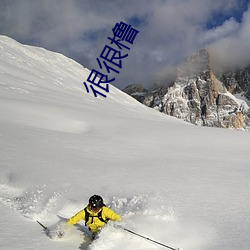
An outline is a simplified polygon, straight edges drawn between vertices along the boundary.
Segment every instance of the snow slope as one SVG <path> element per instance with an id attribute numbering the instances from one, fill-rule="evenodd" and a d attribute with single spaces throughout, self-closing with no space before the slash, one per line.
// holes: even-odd
<path id="1" fill-rule="evenodd" d="M 123 217 L 123 226 L 138 233 L 173 247 L 180 247 L 186 250 L 209 250 L 216 249 L 225 250 L 250 250 L 250 200 L 250 183 L 249 148 L 250 136 L 248 132 L 199 127 L 188 124 L 145 107 L 111 85 L 107 98 L 96 98 L 86 91 L 82 82 L 89 76 L 89 70 L 62 55 L 39 48 L 22 45 L 7 37 L 0 36 L 0 198 L 1 225 L 0 249 L 81 249 L 100 250 L 109 249 L 134 250 L 141 249 L 146 250 L 163 249 L 157 245 L 109 225 L 102 232 L 99 239 L 91 244 L 84 234 L 85 229 L 83 223 L 69 229 L 63 239 L 51 239 L 44 234 L 42 228 L 36 223 L 37 219 L 53 228 L 59 220 L 58 215 L 68 218 L 84 207 L 87 203 L 89 196 L 96 193 L 102 195 L 107 205 L 113 209 Z"/>

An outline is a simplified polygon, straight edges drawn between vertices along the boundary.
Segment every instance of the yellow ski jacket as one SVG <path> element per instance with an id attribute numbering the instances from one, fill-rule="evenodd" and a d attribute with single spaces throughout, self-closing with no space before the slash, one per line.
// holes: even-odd
<path id="1" fill-rule="evenodd" d="M 91 211 L 88 207 L 85 208 L 89 214 L 89 216 L 88 221 L 85 221 L 86 224 L 92 233 L 94 233 L 96 232 L 106 224 L 105 221 L 111 220 L 120 222 L 121 221 L 121 217 L 112 210 L 109 208 L 105 206 L 103 206 L 99 211 L 95 212 Z M 69 224 L 73 225 L 80 221 L 81 220 L 85 220 L 85 210 L 83 209 L 73 216 L 67 221 L 67 224 Z M 101 221 L 98 217 L 98 213 L 99 215 L 100 211 L 102 211 L 101 214 L 102 219 L 105 220 L 103 221 Z"/>

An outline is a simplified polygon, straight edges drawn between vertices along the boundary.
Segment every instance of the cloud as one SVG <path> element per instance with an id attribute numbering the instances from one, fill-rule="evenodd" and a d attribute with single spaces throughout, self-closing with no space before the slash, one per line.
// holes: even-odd
<path id="1" fill-rule="evenodd" d="M 228 20 L 224 21 L 224 23 L 220 26 L 216 26 L 218 27 L 208 30 L 204 31 L 204 34 L 201 36 L 200 41 L 201 44 L 210 44 L 214 42 L 218 41 L 226 37 L 230 36 L 238 31 L 240 27 L 240 25 L 233 17 Z"/>
<path id="2" fill-rule="evenodd" d="M 222 64 L 226 67 L 244 67 L 250 64 L 250 55 L 249 57 L 250 45 L 249 41 L 250 39 L 250 9 L 244 13 L 241 23 L 238 23 L 238 27 L 232 30 L 232 32 L 227 34 L 226 36 L 216 40 L 210 44 L 210 50 L 213 54 L 214 57 L 218 64 Z M 225 24 L 221 29 L 225 28 Z"/>
<path id="3" fill-rule="evenodd" d="M 148 87 L 160 79 L 164 79 L 174 66 L 182 60 L 199 49 L 211 45 L 215 54 L 228 61 L 226 48 L 235 48 L 239 43 L 242 47 L 242 55 L 248 47 L 249 33 L 249 12 L 245 13 L 242 22 L 232 16 L 241 7 L 238 0 L 199 0 L 154 0 L 70 0 L 51 0 L 37 1 L 29 0 L 15 1 L 1 0 L 0 5 L 0 33 L 7 35 L 21 42 L 41 46 L 54 51 L 60 52 L 76 60 L 91 69 L 100 69 L 96 60 L 105 46 L 109 44 L 108 36 L 112 36 L 112 29 L 116 23 L 121 21 L 129 23 L 140 32 L 133 43 L 127 57 L 123 59 L 121 72 L 115 75 L 116 79 L 114 85 L 122 88 L 131 83 L 141 83 Z M 214 19 L 216 13 L 229 18 L 218 24 Z M 213 29 L 207 29 L 207 23 L 215 23 Z"/>

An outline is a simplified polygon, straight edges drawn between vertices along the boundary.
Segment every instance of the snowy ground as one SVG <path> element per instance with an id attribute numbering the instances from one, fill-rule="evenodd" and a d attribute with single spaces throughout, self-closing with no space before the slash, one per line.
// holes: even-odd
<path id="1" fill-rule="evenodd" d="M 66 57 L 39 48 L 24 46 L 6 37 L 0 36 L 0 202 L 1 221 L 0 249 L 33 249 L 132 250 L 142 249 L 148 250 L 164 248 L 109 225 L 102 232 L 99 239 L 91 244 L 83 232 L 82 224 L 71 228 L 63 239 L 49 239 L 35 220 L 39 220 L 52 228 L 59 220 L 58 215 L 68 218 L 84 207 L 87 203 L 89 196 L 96 193 L 102 195 L 107 205 L 123 217 L 122 226 L 172 247 L 180 247 L 186 250 L 250 250 L 250 244 L 250 159 L 249 152 L 250 136 L 249 132 L 198 127 L 185 123 L 143 106 L 111 85 L 107 98 L 96 98 L 86 91 L 82 82 L 89 76 L 89 71 Z"/>

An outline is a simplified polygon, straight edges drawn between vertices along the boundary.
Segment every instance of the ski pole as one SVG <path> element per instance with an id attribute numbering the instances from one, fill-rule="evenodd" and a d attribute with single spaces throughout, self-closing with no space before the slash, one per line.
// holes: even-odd
<path id="1" fill-rule="evenodd" d="M 42 223 L 37 220 L 37 223 L 43 227 L 45 229 L 43 230 L 48 230 L 48 228 L 42 224 Z"/>
<path id="2" fill-rule="evenodd" d="M 124 230 L 130 233 L 145 239 L 152 242 L 162 246 L 168 248 L 172 250 L 181 250 L 178 248 L 174 248 L 166 245 L 162 243 L 156 241 L 144 236 L 130 230 L 125 228 L 121 228 Z"/>

